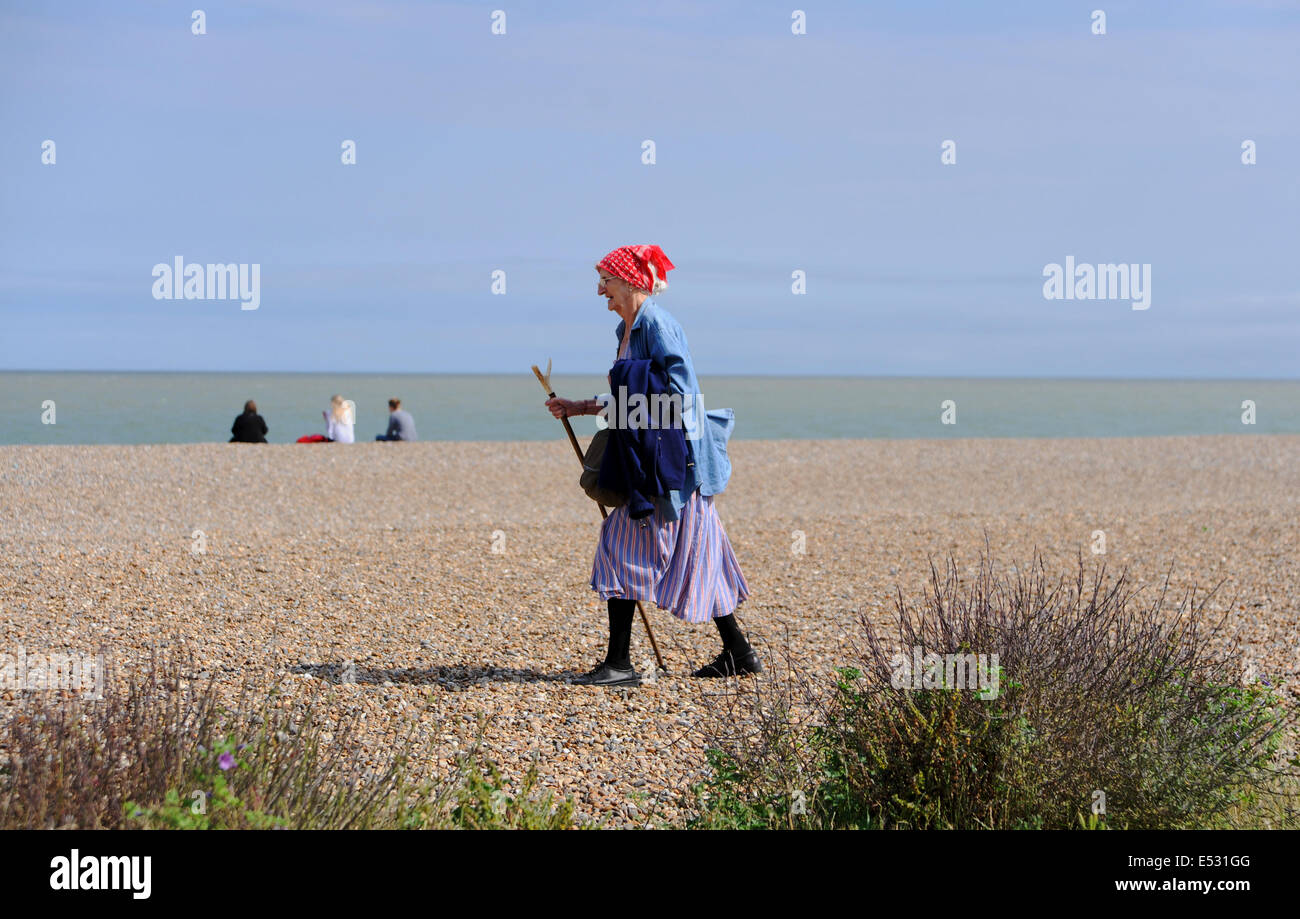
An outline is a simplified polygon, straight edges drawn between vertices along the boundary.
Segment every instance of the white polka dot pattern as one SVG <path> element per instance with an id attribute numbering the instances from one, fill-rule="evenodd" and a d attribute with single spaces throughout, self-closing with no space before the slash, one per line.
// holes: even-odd
<path id="1" fill-rule="evenodd" d="M 636 287 L 651 293 L 657 293 L 667 287 L 666 274 L 675 267 L 658 246 L 654 245 L 621 246 L 609 253 L 597 263 L 597 268 L 602 269 Z"/>

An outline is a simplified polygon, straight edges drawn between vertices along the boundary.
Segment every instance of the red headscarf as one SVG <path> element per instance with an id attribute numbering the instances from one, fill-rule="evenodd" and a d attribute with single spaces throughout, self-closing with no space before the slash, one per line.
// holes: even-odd
<path id="1" fill-rule="evenodd" d="M 666 274 L 675 267 L 658 245 L 635 245 L 616 248 L 601 259 L 596 267 L 618 277 L 637 288 L 655 294 L 667 287 Z"/>

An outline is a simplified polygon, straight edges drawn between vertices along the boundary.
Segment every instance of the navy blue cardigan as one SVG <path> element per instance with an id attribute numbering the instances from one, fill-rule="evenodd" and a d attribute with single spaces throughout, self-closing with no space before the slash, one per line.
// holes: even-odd
<path id="1" fill-rule="evenodd" d="M 652 427 L 648 425 L 669 423 L 670 419 L 650 418 L 657 403 L 653 397 L 672 393 L 667 373 L 649 360 L 622 359 L 615 362 L 608 376 L 615 400 L 609 411 L 610 435 L 598 477 L 598 486 L 627 494 L 629 515 L 633 519 L 643 518 L 655 512 L 655 498 L 683 488 L 689 456 L 684 430 L 679 414 L 669 427 Z M 629 402 L 633 394 L 640 393 L 647 398 L 647 424 L 619 428 L 620 408 L 631 421 L 632 410 L 619 406 L 618 400 L 624 386 Z"/>

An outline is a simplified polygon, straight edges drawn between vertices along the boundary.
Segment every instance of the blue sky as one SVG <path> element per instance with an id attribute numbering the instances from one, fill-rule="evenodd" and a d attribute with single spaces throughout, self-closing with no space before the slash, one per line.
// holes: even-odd
<path id="1" fill-rule="evenodd" d="M 0 369 L 517 372 L 553 356 L 558 372 L 601 372 L 613 356 L 613 318 L 595 294 L 594 260 L 617 244 L 658 242 L 678 266 L 661 301 L 685 326 L 700 373 L 1136 377 L 1300 377 L 1300 352 L 1300 2 L 819 3 L 802 0 L 808 34 L 790 34 L 792 2 L 486 3 L 205 2 L 207 35 L 190 34 L 190 3 L 4 3 L 0 36 Z M 153 300 L 151 267 L 180 255 L 188 262 L 261 264 L 261 308 L 250 312 L 229 301 Z M 1151 309 L 1134 312 L 1126 301 L 1047 301 L 1042 294 L 1044 264 L 1076 261 L 1152 264 Z M 357 165 L 340 164 L 342 140 L 357 142 Z M 1091 34 L 1090 12 L 1106 10 L 1107 35 Z M 957 165 L 940 164 L 940 143 L 957 142 Z M 1256 141 L 1258 164 L 1241 165 L 1242 140 Z M 507 294 L 490 293 L 492 270 L 506 270 Z M 790 293 L 793 270 L 807 272 L 807 295 Z M 506 11 L 506 35 L 491 35 L 492 10 Z M 43 140 L 57 142 L 57 164 L 40 163 Z M 641 164 L 642 140 L 656 142 L 656 165 Z"/>

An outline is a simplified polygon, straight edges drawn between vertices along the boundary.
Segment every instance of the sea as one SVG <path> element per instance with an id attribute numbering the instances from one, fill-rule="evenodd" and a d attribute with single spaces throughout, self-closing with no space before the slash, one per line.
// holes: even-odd
<path id="1" fill-rule="evenodd" d="M 1300 434 L 1300 380 L 1128 380 L 720 376 L 700 379 L 705 407 L 734 409 L 736 439 L 936 438 L 1042 438 L 1201 435 Z M 229 439 L 231 424 L 247 399 L 254 399 L 269 428 L 270 443 L 292 443 L 302 436 L 324 432 L 323 413 L 335 393 L 356 404 L 356 441 L 369 441 L 387 428 L 387 399 L 396 396 L 413 415 L 420 440 L 478 441 L 551 440 L 564 435 L 543 405 L 546 396 L 531 373 L 470 375 L 261 373 L 68 372 L 0 371 L 0 444 L 132 444 L 222 442 Z M 608 388 L 602 376 L 557 376 L 551 381 L 559 396 L 589 399 Z M 594 417 L 574 418 L 575 430 L 584 435 L 595 431 Z"/>

